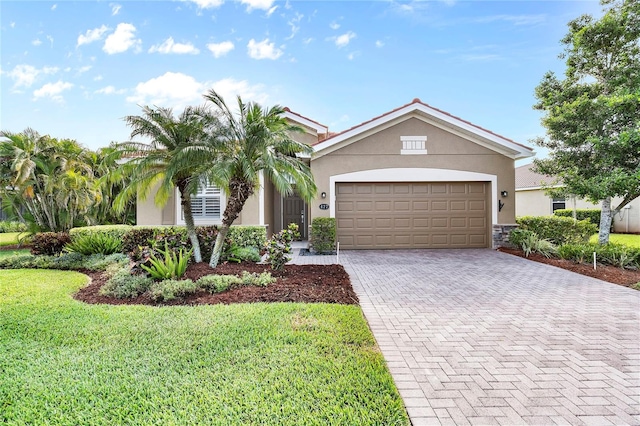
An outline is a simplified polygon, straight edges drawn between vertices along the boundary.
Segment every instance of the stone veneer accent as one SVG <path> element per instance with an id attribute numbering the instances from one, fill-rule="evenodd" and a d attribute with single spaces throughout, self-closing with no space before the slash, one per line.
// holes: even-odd
<path id="1" fill-rule="evenodd" d="M 511 231 L 519 227 L 517 224 L 494 224 L 493 227 L 492 237 L 493 243 L 492 247 L 495 249 L 502 247 L 515 247 L 509 241 L 509 235 Z"/>

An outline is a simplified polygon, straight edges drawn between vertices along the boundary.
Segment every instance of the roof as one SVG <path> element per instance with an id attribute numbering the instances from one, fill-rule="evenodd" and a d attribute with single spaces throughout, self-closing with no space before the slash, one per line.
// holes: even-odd
<path id="1" fill-rule="evenodd" d="M 480 138 L 495 150 L 501 150 L 505 154 L 517 159 L 530 157 L 534 155 L 532 148 L 519 143 L 446 112 L 422 102 L 418 97 L 411 102 L 399 107 L 338 133 L 332 135 L 314 145 L 316 152 L 321 151 L 350 138 L 355 137 L 373 128 L 384 124 L 404 115 L 415 113 L 463 131 L 464 132 Z"/>
<path id="2" fill-rule="evenodd" d="M 515 186 L 516 190 L 521 189 L 536 189 L 548 184 L 556 184 L 555 179 L 557 178 L 536 173 L 532 169 L 533 165 L 532 163 L 521 166 L 515 168 Z"/>
<path id="3" fill-rule="evenodd" d="M 285 112 L 283 116 L 304 125 L 315 130 L 320 135 L 324 135 L 328 133 L 328 126 L 322 124 L 316 121 L 290 110 L 288 107 L 283 108 Z"/>

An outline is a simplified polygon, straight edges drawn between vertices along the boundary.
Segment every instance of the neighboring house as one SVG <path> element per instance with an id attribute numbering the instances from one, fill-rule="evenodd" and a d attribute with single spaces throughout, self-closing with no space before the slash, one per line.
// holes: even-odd
<path id="1" fill-rule="evenodd" d="M 516 199 L 516 216 L 542 216 L 551 215 L 556 209 L 589 209 L 600 208 L 600 204 L 594 204 L 582 199 L 571 197 L 553 198 L 546 194 L 543 187 L 549 185 L 558 187 L 563 185 L 552 177 L 537 174 L 531 170 L 532 163 L 515 168 L 516 188 L 515 198 Z M 640 233 L 640 198 L 636 198 L 614 216 L 614 231 L 622 233 Z M 622 198 L 614 198 L 612 203 L 615 208 Z"/>
<path id="2" fill-rule="evenodd" d="M 498 239 L 515 224 L 515 160 L 532 156 L 534 151 L 527 147 L 414 99 L 412 102 L 337 134 L 330 133 L 326 126 L 289 110 L 284 113 L 286 117 L 302 127 L 305 132 L 294 137 L 313 146 L 315 151 L 309 161 L 318 189 L 317 198 L 308 205 L 295 195 L 285 197 L 278 193 L 269 182 L 264 182 L 256 195 L 249 199 L 235 224 L 268 226 L 269 232 L 277 232 L 290 223 L 298 223 L 305 239 L 313 217 L 335 217 L 337 221 L 337 238 L 342 249 L 445 248 L 478 248 L 495 246 L 492 240 Z M 140 225 L 183 224 L 177 193 L 163 210 L 155 207 L 152 195 L 145 201 L 138 200 L 137 218 Z M 216 188 L 204 188 L 193 205 L 197 224 L 218 224 L 225 204 L 224 194 Z"/>

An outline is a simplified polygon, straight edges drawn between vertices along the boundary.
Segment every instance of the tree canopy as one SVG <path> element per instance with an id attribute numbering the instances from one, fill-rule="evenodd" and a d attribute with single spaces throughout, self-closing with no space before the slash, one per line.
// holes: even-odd
<path id="1" fill-rule="evenodd" d="M 550 149 L 549 158 L 535 161 L 534 171 L 561 178 L 566 193 L 595 202 L 602 202 L 599 243 L 607 243 L 612 216 L 628 203 L 640 195 L 640 3 L 636 0 L 603 0 L 604 14 L 599 20 L 587 14 L 568 22 L 569 32 L 561 41 L 565 48 L 561 58 L 566 60 L 565 78 L 559 78 L 552 72 L 547 72 L 535 90 L 537 101 L 534 108 L 543 112 L 542 123 L 547 131 L 546 137 L 535 140 L 535 144 Z M 612 197 L 621 197 L 622 201 L 616 206 L 611 205 Z"/>

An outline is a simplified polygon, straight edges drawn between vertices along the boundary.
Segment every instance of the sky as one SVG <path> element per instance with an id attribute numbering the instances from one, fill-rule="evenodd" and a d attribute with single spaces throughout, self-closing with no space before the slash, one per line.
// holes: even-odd
<path id="1" fill-rule="evenodd" d="M 546 154 L 530 141 L 544 134 L 538 111 L 533 110 L 535 88 L 547 71 L 564 73 L 564 62 L 557 56 L 564 50 L 559 41 L 567 32 L 567 22 L 583 14 L 602 15 L 598 1 L 357 1 L 191 0 L 159 1 L 0 1 L 0 129 L 17 133 L 29 127 L 53 137 L 74 139 L 92 150 L 131 138 L 124 116 L 141 114 L 141 105 L 172 107 L 177 114 L 187 105 L 202 105 L 204 93 L 214 88 L 233 107 L 237 95 L 265 106 L 283 105 L 338 132 L 410 102 L 414 98 L 538 150 L 538 158 Z"/>

